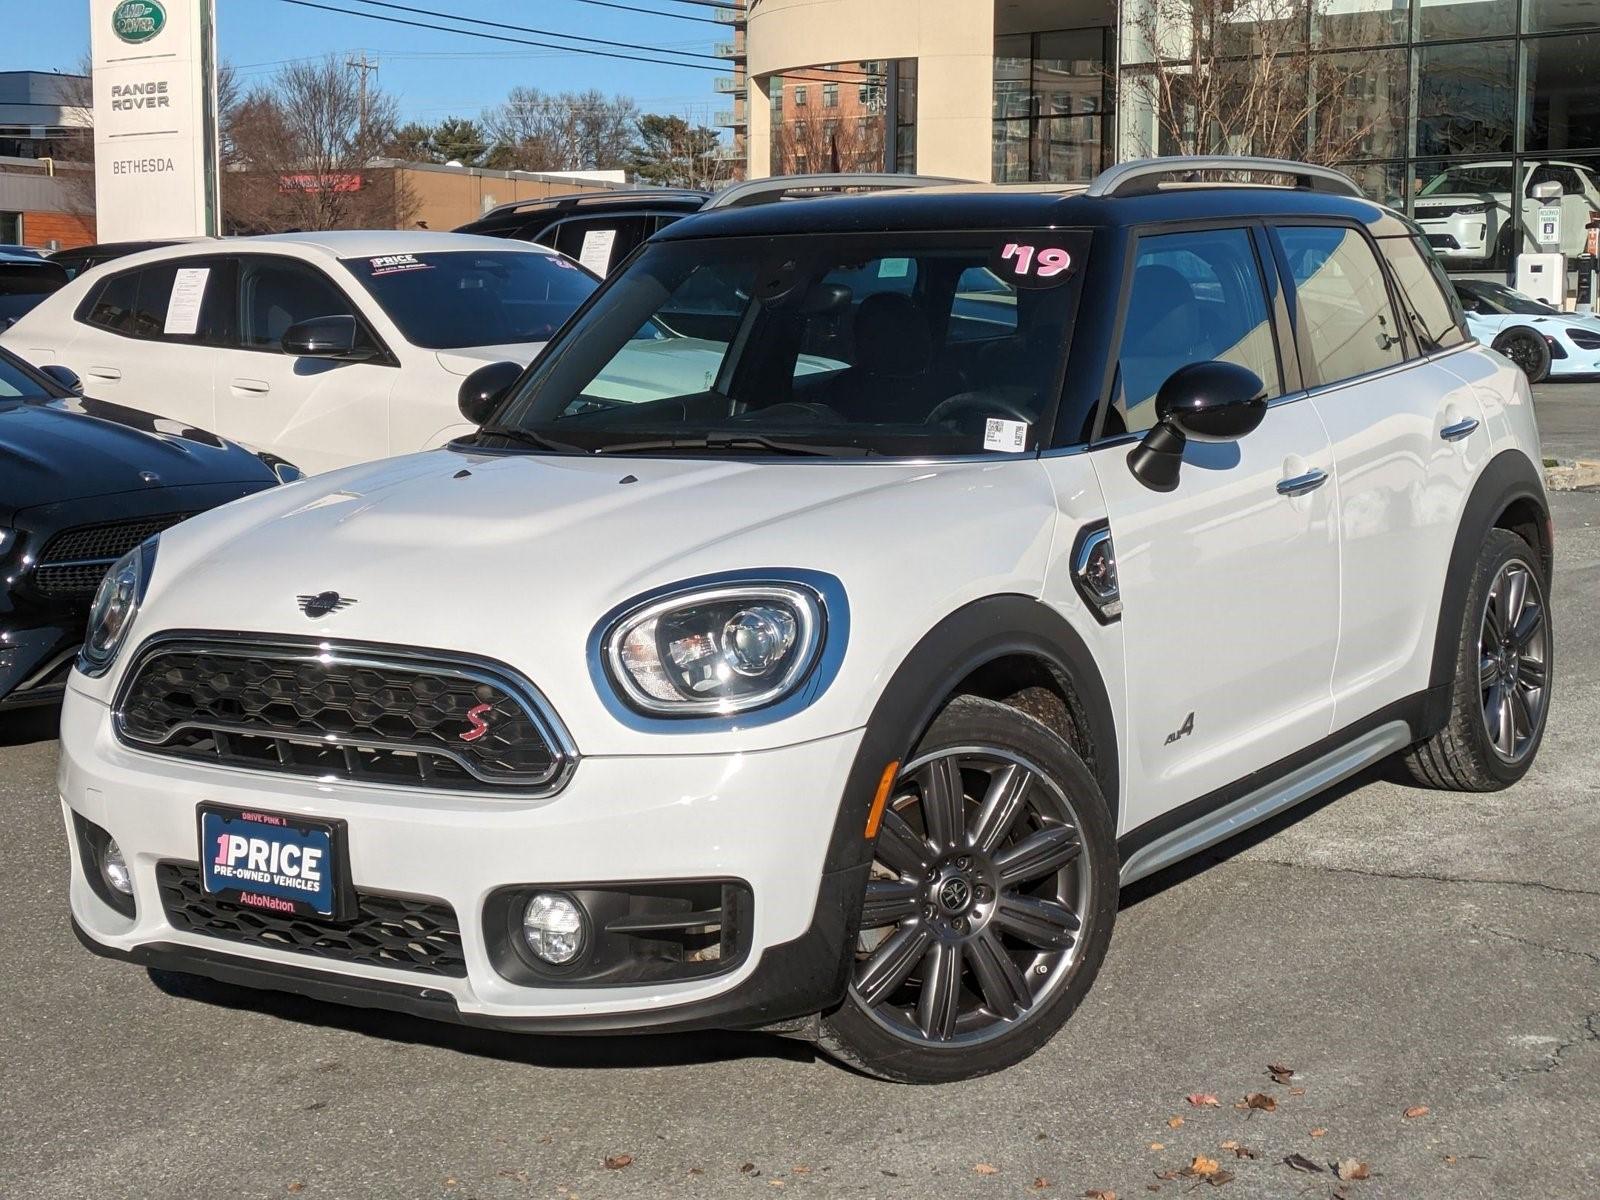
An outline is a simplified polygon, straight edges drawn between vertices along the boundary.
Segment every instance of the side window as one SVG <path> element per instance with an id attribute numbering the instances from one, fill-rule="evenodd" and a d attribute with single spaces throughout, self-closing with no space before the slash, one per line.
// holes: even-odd
<path id="1" fill-rule="evenodd" d="M 1412 237 L 1382 238 L 1378 244 L 1388 260 L 1418 343 L 1424 353 L 1430 353 L 1458 344 L 1466 339 L 1454 289 L 1446 279 L 1433 256 Z"/>
<path id="2" fill-rule="evenodd" d="M 284 333 L 294 324 L 316 317 L 338 315 L 356 315 L 347 297 L 315 268 L 287 258 L 262 256 L 245 258 L 240 261 L 237 314 L 240 345 L 249 348 L 279 350 Z"/>
<path id="3" fill-rule="evenodd" d="M 1179 368 L 1198 361 L 1223 360 L 1247 367 L 1263 379 L 1269 397 L 1280 395 L 1283 388 L 1262 273 L 1247 229 L 1222 229 L 1147 236 L 1139 241 L 1119 359 L 1120 386 L 1114 412 L 1107 415 L 1106 434 L 1146 430 L 1156 423 L 1154 399 L 1162 383 Z"/>
<path id="4" fill-rule="evenodd" d="M 617 267 L 653 230 L 653 217 L 634 215 L 630 216 L 604 216 L 571 219 L 559 225 L 552 242 L 545 242 L 604 277 Z"/>
<path id="5" fill-rule="evenodd" d="M 83 319 L 89 324 L 130 337 L 186 343 L 214 341 L 218 317 L 216 310 L 215 262 L 202 260 L 170 260 L 114 276 L 98 287 Z M 180 271 L 185 272 L 185 286 L 180 293 L 180 311 L 172 309 L 174 286 Z"/>
<path id="6" fill-rule="evenodd" d="M 1381 269 L 1364 236 L 1353 228 L 1313 226 L 1286 226 L 1276 229 L 1296 286 L 1300 323 L 1309 342 L 1316 381 L 1327 385 L 1401 363 L 1402 341 Z"/>

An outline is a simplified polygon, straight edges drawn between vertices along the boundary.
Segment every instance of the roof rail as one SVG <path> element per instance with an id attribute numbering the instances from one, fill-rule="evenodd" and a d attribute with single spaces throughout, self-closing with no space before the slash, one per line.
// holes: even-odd
<path id="1" fill-rule="evenodd" d="M 1245 171 L 1293 176 L 1297 188 L 1321 193 L 1366 198 L 1365 194 L 1349 176 L 1332 168 L 1291 160 L 1244 156 L 1213 155 L 1209 156 L 1178 156 L 1133 160 L 1110 167 L 1095 177 L 1087 191 L 1088 196 L 1112 197 L 1148 194 L 1157 190 L 1162 177 L 1200 171 Z"/>
<path id="2" fill-rule="evenodd" d="M 702 211 L 758 205 L 813 193 L 905 189 L 971 182 L 953 178 L 894 173 L 865 173 L 824 173 L 764 178 L 733 184 L 716 193 Z"/>

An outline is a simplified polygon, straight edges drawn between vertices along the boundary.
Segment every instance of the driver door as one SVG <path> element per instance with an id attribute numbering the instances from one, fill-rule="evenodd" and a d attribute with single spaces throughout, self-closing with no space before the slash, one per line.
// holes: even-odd
<path id="1" fill-rule="evenodd" d="M 1331 445 L 1315 410 L 1297 389 L 1286 395 L 1273 313 L 1284 323 L 1276 273 L 1264 271 L 1261 235 L 1241 226 L 1143 235 L 1138 240 L 1119 353 L 1120 386 L 1107 441 L 1091 451 L 1114 541 L 1121 595 L 1127 707 L 1127 823 L 1133 827 L 1264 768 L 1328 735 L 1333 711 L 1331 684 L 1339 621 L 1339 562 Z M 1258 429 L 1234 443 L 1188 443 L 1176 490 L 1157 493 L 1135 477 L 1126 464 L 1133 440 L 1155 424 L 1155 397 L 1163 382 L 1182 365 L 1215 358 L 1247 367 L 1261 377 L 1273 402 Z"/>

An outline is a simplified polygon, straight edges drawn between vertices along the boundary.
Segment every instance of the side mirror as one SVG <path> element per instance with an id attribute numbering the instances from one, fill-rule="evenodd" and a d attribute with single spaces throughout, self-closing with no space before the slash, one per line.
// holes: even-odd
<path id="1" fill-rule="evenodd" d="M 1140 482 L 1155 491 L 1168 492 L 1176 489 L 1184 450 L 1189 439 L 1204 442 L 1229 442 L 1243 437 L 1258 428 L 1267 410 L 1266 388 L 1259 376 L 1240 365 L 1215 360 L 1190 364 L 1178 369 L 1161 385 L 1155 400 L 1157 423 L 1127 458 L 1129 469 Z"/>
<path id="2" fill-rule="evenodd" d="M 76 396 L 83 396 L 84 390 L 80 377 L 72 370 L 64 365 L 56 364 L 50 364 L 40 368 L 42 373 Z"/>
<path id="3" fill-rule="evenodd" d="M 458 393 L 458 407 L 464 418 L 475 425 L 482 426 L 497 409 L 512 386 L 524 371 L 517 363 L 503 361 L 486 365 L 475 370 L 463 382 Z"/>
<path id="4" fill-rule="evenodd" d="M 281 347 L 284 353 L 296 356 L 351 361 L 360 361 L 372 358 L 375 352 L 372 347 L 359 343 L 360 331 L 358 323 L 353 316 L 346 314 L 313 318 L 293 325 L 284 334 L 281 340 Z"/>

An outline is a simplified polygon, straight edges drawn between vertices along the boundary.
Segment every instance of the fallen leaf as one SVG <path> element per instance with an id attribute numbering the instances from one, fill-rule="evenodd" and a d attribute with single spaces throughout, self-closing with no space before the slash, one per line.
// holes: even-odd
<path id="1" fill-rule="evenodd" d="M 1168 1119 L 1167 1124 L 1170 1128 L 1180 1128 L 1184 1123 L 1184 1117 L 1175 1115 Z"/>
<path id="2" fill-rule="evenodd" d="M 606 1169 L 617 1170 L 630 1166 L 634 1162 L 632 1154 L 623 1153 L 606 1157 L 603 1162 Z"/>
<path id="3" fill-rule="evenodd" d="M 1092 1188 L 1083 1193 L 1085 1200 L 1117 1200 L 1117 1195 L 1114 1191 L 1110 1191 L 1096 1188 Z"/>
<path id="4" fill-rule="evenodd" d="M 1187 1095 L 1186 1100 L 1192 1107 L 1220 1107 L 1220 1102 L 1214 1094 L 1204 1093 L 1195 1093 Z"/>
<path id="5" fill-rule="evenodd" d="M 1326 1127 L 1318 1127 L 1310 1130 L 1310 1137 L 1315 1138 L 1320 1138 L 1326 1135 L 1327 1131 Z"/>
<path id="6" fill-rule="evenodd" d="M 1215 1175 L 1220 1169 L 1220 1164 L 1214 1159 L 1208 1158 L 1202 1155 L 1197 1155 L 1183 1173 L 1192 1176 L 1208 1176 Z"/>
<path id="7" fill-rule="evenodd" d="M 752 1173 L 756 1171 L 755 1165 L 751 1162 L 745 1162 L 740 1166 L 739 1171 L 742 1173 Z"/>
<path id="8" fill-rule="evenodd" d="M 799 1175 L 805 1175 L 811 1173 L 811 1168 L 804 1165 L 795 1165 L 792 1169 L 792 1174 Z"/>
<path id="9" fill-rule="evenodd" d="M 1448 1165 L 1454 1165 L 1458 1159 L 1453 1155 L 1445 1155 L 1443 1161 Z"/>
<path id="10" fill-rule="evenodd" d="M 458 1186 L 459 1181 L 454 1177 L 447 1177 L 444 1181 L 444 1187 L 451 1188 Z"/>
<path id="11" fill-rule="evenodd" d="M 1220 1149 L 1232 1151 L 1238 1149 L 1240 1143 L 1233 1139 L 1229 1139 L 1220 1143 Z"/>
<path id="12" fill-rule="evenodd" d="M 297 1194 L 303 1191 L 305 1187 L 304 1183 L 300 1181 L 293 1181 L 288 1184 L 286 1190 L 292 1194 Z"/>
<path id="13" fill-rule="evenodd" d="M 520 1182 L 528 1182 L 529 1178 L 528 1173 L 524 1170 L 502 1169 L 496 1173 L 499 1177 Z"/>
<path id="14" fill-rule="evenodd" d="M 1298 1153 L 1292 1153 L 1284 1158 L 1283 1162 L 1294 1170 L 1309 1173 L 1320 1173 L 1325 1170 L 1320 1164 Z"/>
<path id="15" fill-rule="evenodd" d="M 1156 1142 L 1151 1142 L 1148 1148 L 1152 1151 L 1161 1151 L 1165 1149 L 1165 1144 L 1158 1141 Z"/>
<path id="16" fill-rule="evenodd" d="M 769 1179 L 768 1183 L 770 1187 L 779 1188 L 786 1186 L 785 1181 L 778 1179 Z"/>
<path id="17" fill-rule="evenodd" d="M 1294 1087 L 1289 1090 L 1290 1096 L 1299 1097 L 1306 1095 L 1306 1089 L 1302 1087 Z"/>
<path id="18" fill-rule="evenodd" d="M 1249 1109 L 1271 1112 L 1275 1111 L 1277 1107 L 1277 1100 L 1272 1096 L 1265 1093 L 1256 1092 L 1245 1096 L 1245 1106 Z"/>
<path id="19" fill-rule="evenodd" d="M 1354 1159 L 1343 1159 L 1336 1164 L 1336 1172 L 1340 1180 L 1344 1181 L 1357 1180 L 1364 1180 L 1370 1178 L 1370 1169 L 1368 1164 Z"/>
<path id="20" fill-rule="evenodd" d="M 974 1169 L 977 1174 L 987 1176 L 991 1176 L 999 1173 L 999 1169 L 991 1164 L 987 1163 L 977 1163 Z"/>
<path id="21" fill-rule="evenodd" d="M 1176 1180 L 1180 1176 L 1180 1172 L 1175 1169 L 1170 1169 L 1165 1171 L 1156 1173 L 1155 1177 L 1159 1180 L 1166 1181 Z"/>
<path id="22" fill-rule="evenodd" d="M 1258 1153 L 1248 1147 L 1241 1144 L 1231 1148 L 1236 1158 L 1243 1159 L 1254 1159 L 1258 1157 Z"/>
<path id="23" fill-rule="evenodd" d="M 692 1167 L 688 1169 L 688 1174 L 693 1175 L 702 1175 L 704 1172 L 703 1168 L 697 1167 Z"/>
<path id="24" fill-rule="evenodd" d="M 1288 1083 L 1295 1073 L 1294 1068 L 1283 1064 L 1269 1063 L 1267 1069 L 1269 1073 L 1277 1083 L 1282 1084 Z"/>
<path id="25" fill-rule="evenodd" d="M 1403 1116 L 1408 1119 L 1419 1118 L 1428 1115 L 1430 1111 L 1429 1107 L 1420 1105 L 1407 1108 L 1404 1112 Z"/>
<path id="26" fill-rule="evenodd" d="M 1044 1190 L 1050 1186 L 1050 1181 L 1046 1178 L 1041 1176 L 1036 1178 L 1033 1182 L 1032 1186 L 1034 1190 Z"/>

